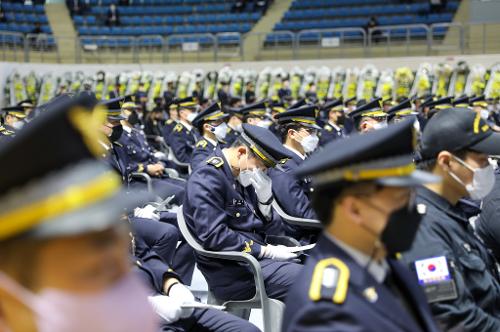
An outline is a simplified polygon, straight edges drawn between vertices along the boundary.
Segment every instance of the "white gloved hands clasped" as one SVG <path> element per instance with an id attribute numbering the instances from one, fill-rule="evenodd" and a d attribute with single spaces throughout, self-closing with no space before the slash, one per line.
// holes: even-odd
<path id="1" fill-rule="evenodd" d="M 182 311 L 181 304 L 178 300 L 164 295 L 156 295 L 154 296 L 148 296 L 148 300 L 152 307 L 155 312 L 168 323 L 173 323 L 177 321 L 181 318 Z"/>
<path id="2" fill-rule="evenodd" d="M 191 291 L 184 285 L 180 283 L 176 283 L 170 287 L 169 291 L 168 296 L 178 301 L 180 304 L 197 302 L 195 298 Z M 182 308 L 181 318 L 185 318 L 189 317 L 193 313 L 194 309 L 192 308 Z"/>
<path id="3" fill-rule="evenodd" d="M 261 252 L 259 258 L 268 258 L 280 261 L 285 261 L 297 258 L 297 254 L 289 251 L 295 247 L 287 247 L 283 245 L 276 245 L 278 246 L 268 244 L 267 246 L 263 246 L 261 250 Z"/>
<path id="4" fill-rule="evenodd" d="M 260 203 L 267 203 L 271 199 L 272 195 L 272 181 L 270 177 L 265 174 L 261 169 L 255 168 L 253 171 L 252 178 L 251 176 L 250 181 L 255 190 L 258 199 Z"/>
<path id="5" fill-rule="evenodd" d="M 135 208 L 134 211 L 134 216 L 137 217 L 141 218 L 150 219 L 158 221 L 160 218 L 159 214 L 156 213 L 156 208 L 151 205 L 147 205 L 143 208 Z"/>

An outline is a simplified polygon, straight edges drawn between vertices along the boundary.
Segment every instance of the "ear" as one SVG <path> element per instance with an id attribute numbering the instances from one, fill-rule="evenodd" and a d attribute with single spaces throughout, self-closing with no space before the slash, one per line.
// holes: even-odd
<path id="1" fill-rule="evenodd" d="M 361 207 L 359 204 L 358 199 L 352 196 L 346 196 L 340 201 L 341 208 L 344 214 L 350 218 L 354 223 L 358 224 L 358 225 L 362 223 L 361 211 Z"/>
<path id="2" fill-rule="evenodd" d="M 450 169 L 450 163 L 452 159 L 452 155 L 450 152 L 446 151 L 441 151 L 438 155 L 436 161 L 436 163 L 439 167 L 445 171 L 449 171 Z"/>

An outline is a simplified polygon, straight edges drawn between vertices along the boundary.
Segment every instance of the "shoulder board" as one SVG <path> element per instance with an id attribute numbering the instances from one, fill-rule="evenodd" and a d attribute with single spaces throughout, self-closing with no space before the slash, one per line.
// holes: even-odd
<path id="1" fill-rule="evenodd" d="M 174 120 L 170 119 L 167 119 L 166 122 L 167 125 L 172 125 L 170 124 L 174 123 Z"/>
<path id="2" fill-rule="evenodd" d="M 181 131 L 185 128 L 184 127 L 183 125 L 179 123 L 180 124 L 178 124 L 174 127 L 174 131 L 179 132 L 183 132 Z"/>
<path id="3" fill-rule="evenodd" d="M 288 158 L 284 158 L 280 160 L 280 164 L 284 164 L 290 159 Z"/>
<path id="4" fill-rule="evenodd" d="M 232 130 L 231 127 L 228 126 L 226 132 L 226 133 L 230 134 L 228 133 L 231 133 Z"/>
<path id="5" fill-rule="evenodd" d="M 196 143 L 196 147 L 198 148 L 202 147 L 200 148 L 206 148 L 208 144 L 208 142 L 206 140 L 202 139 L 200 140 Z"/>
<path id="6" fill-rule="evenodd" d="M 333 257 L 320 260 L 315 266 L 309 291 L 309 298 L 313 301 L 327 300 L 337 304 L 342 304 L 345 300 L 347 294 L 350 271 L 346 264 L 339 259 Z"/>
<path id="7" fill-rule="evenodd" d="M 331 131 L 334 129 L 329 125 L 325 125 L 324 129 L 327 131 Z"/>
<path id="8" fill-rule="evenodd" d="M 123 147 L 123 145 L 121 143 L 117 142 L 113 142 L 113 144 L 119 146 L 119 147 Z"/>
<path id="9" fill-rule="evenodd" d="M 224 160 L 222 158 L 218 157 L 210 157 L 206 162 L 206 163 L 211 165 L 217 168 L 219 168 L 224 164 Z"/>

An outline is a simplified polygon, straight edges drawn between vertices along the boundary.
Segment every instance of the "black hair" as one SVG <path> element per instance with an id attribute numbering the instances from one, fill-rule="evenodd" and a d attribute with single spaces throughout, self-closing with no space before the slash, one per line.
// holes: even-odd
<path id="1" fill-rule="evenodd" d="M 283 143 L 285 142 L 288 135 L 288 131 L 291 129 L 297 131 L 298 131 L 303 128 L 303 126 L 294 122 L 290 122 L 286 123 L 278 125 L 278 132 Z"/>

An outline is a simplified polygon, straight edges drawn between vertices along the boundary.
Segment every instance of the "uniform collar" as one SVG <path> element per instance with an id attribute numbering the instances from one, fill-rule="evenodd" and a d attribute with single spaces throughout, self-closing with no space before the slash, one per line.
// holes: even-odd
<path id="1" fill-rule="evenodd" d="M 341 129 L 338 125 L 329 121 L 328 120 L 328 124 L 333 127 L 336 131 L 340 131 Z"/>
<path id="2" fill-rule="evenodd" d="M 124 131 L 130 134 L 132 132 L 132 128 L 126 125 L 122 125 Z"/>
<path id="3" fill-rule="evenodd" d="M 186 122 L 181 120 L 179 123 L 180 123 L 190 132 L 192 129 L 193 128 L 191 124 L 190 126 L 190 124 Z"/>
<path id="4" fill-rule="evenodd" d="M 307 159 L 306 158 L 306 156 L 300 153 L 300 152 L 293 148 L 287 145 L 284 145 L 284 147 L 293 152 L 303 160 Z"/>
<path id="5" fill-rule="evenodd" d="M 217 147 L 218 142 L 214 140 L 212 140 L 212 139 L 205 136 L 203 136 L 203 140 L 204 139 L 215 147 L 216 145 Z"/>
<path id="6" fill-rule="evenodd" d="M 373 260 L 367 255 L 347 244 L 338 239 L 334 238 L 331 234 L 324 232 L 326 238 L 335 244 L 343 250 L 359 265 L 363 268 L 368 266 L 367 270 L 374 279 L 379 283 L 383 283 L 386 277 L 389 270 L 389 265 L 385 259 L 380 262 L 377 262 Z"/>
<path id="7" fill-rule="evenodd" d="M 425 201 L 425 203 L 433 206 L 442 211 L 448 215 L 452 218 L 461 222 L 465 225 L 468 225 L 468 220 L 464 213 L 458 208 L 454 206 L 448 201 L 443 197 L 436 193 L 423 186 L 417 188 L 417 194 L 421 199 Z"/>

